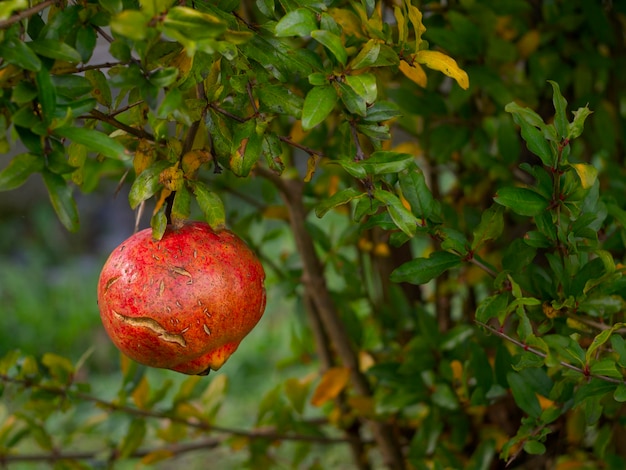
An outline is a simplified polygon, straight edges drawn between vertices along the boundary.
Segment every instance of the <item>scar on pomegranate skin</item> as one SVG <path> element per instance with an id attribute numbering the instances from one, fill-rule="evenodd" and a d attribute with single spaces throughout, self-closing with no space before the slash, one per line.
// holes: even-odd
<path id="1" fill-rule="evenodd" d="M 135 318 L 123 315 L 114 311 L 112 312 L 124 322 L 134 327 L 147 328 L 154 332 L 165 341 L 176 343 L 183 347 L 187 347 L 186 341 L 182 335 L 180 334 L 171 333 L 166 330 L 155 320 L 147 317 L 139 317 Z"/>
<path id="2" fill-rule="evenodd" d="M 206 324 L 203 324 L 203 327 L 206 334 L 210 336 L 211 334 L 211 332 L 209 328 Z"/>
<path id="3" fill-rule="evenodd" d="M 190 280 L 186 283 L 188 284 L 192 284 L 193 282 L 193 278 L 191 274 L 186 270 L 183 268 L 175 266 L 171 266 L 173 267 L 170 267 L 170 270 L 176 274 L 177 274 L 188 277 L 189 279 Z"/>
<path id="4" fill-rule="evenodd" d="M 110 278 L 107 282 L 105 286 L 105 292 L 117 281 L 119 280 L 120 276 L 117 276 Z"/>

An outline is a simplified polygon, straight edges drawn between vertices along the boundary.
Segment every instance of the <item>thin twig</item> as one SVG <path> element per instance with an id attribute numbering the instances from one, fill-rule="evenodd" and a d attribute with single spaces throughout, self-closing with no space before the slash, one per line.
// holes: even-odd
<path id="1" fill-rule="evenodd" d="M 62 387 L 41 383 L 35 383 L 29 380 L 14 378 L 0 373 L 0 381 L 13 384 L 27 388 L 38 390 L 59 396 L 93 403 L 104 409 L 141 417 L 168 420 L 192 428 L 207 432 L 215 432 L 246 437 L 253 439 L 263 439 L 275 441 L 299 441 L 323 444 L 336 444 L 348 442 L 346 438 L 318 435 L 312 436 L 300 434 L 290 434 L 277 432 L 272 428 L 261 428 L 253 430 L 247 430 L 214 425 L 198 417 L 186 418 L 163 411 L 159 411 L 135 408 L 127 405 L 121 405 L 78 391 L 72 390 L 67 387 Z"/>
<path id="2" fill-rule="evenodd" d="M 45 0 L 45 1 L 27 9 L 20 12 L 12 16 L 7 19 L 0 22 L 0 30 L 3 30 L 18 22 L 28 18 L 36 14 L 46 8 L 54 4 L 58 0 Z"/>
<path id="3" fill-rule="evenodd" d="M 522 349 L 543 358 L 547 358 L 548 355 L 542 351 L 529 346 L 518 340 L 508 335 L 499 329 L 485 323 L 475 320 L 478 325 L 483 327 L 498 336 L 521 348 Z M 598 374 L 594 374 L 589 371 L 564 361 L 559 360 L 559 364 L 566 368 L 577 372 L 586 377 L 590 377 L 612 383 L 621 384 L 626 384 L 625 380 Z"/>
<path id="4" fill-rule="evenodd" d="M 111 125 L 112 126 L 124 131 L 137 137 L 149 140 L 153 142 L 155 141 L 155 137 L 150 133 L 142 129 L 135 128 L 123 123 L 115 118 L 96 109 L 93 109 L 89 114 L 89 116 L 81 116 L 81 118 L 86 119 L 96 119 Z"/>

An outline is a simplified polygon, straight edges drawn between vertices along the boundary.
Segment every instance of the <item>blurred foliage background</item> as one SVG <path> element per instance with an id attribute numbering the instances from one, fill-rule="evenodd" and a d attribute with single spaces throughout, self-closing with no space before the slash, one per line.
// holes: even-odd
<path id="1" fill-rule="evenodd" d="M 365 398 L 336 377 L 324 374 L 309 317 L 310 301 L 301 280 L 303 270 L 285 196 L 275 178 L 258 174 L 246 179 L 204 168 L 199 174 L 223 200 L 228 225 L 259 252 L 268 273 L 268 311 L 225 368 L 205 382 L 122 362 L 101 328 L 94 294 L 99 270 L 111 249 L 133 232 L 135 215 L 126 201 L 128 185 L 115 197 L 117 184 L 129 162 L 87 160 L 82 193 L 75 192 L 81 222 L 77 233 L 69 233 L 57 219 L 39 174 L 0 199 L 0 355 L 21 380 L 32 380 L 34 367 L 55 389 L 21 396 L 23 383 L 5 383 L 0 417 L 0 462 L 11 453 L 40 456 L 39 464 L 11 460 L 11 468 L 89 468 L 150 466 L 204 468 L 207 458 L 222 468 L 392 468 L 367 425 L 378 420 L 390 425 L 408 468 L 539 468 L 623 468 L 626 460 L 622 444 L 623 400 L 615 386 L 591 381 L 584 397 L 574 395 L 586 377 L 563 374 L 558 363 L 533 362 L 508 340 L 521 336 L 517 317 L 507 323 L 503 338 L 474 324 L 480 303 L 503 286 L 507 272 L 540 303 L 527 309 L 534 331 L 572 339 L 563 350 L 586 352 L 599 333 L 624 320 L 624 283 L 616 277 L 623 269 L 626 241 L 624 139 L 626 132 L 626 3 L 621 1 L 468 0 L 441 2 L 255 1 L 185 2 L 203 12 L 221 11 L 240 31 L 253 32 L 281 52 L 295 50 L 325 73 L 354 73 L 341 65 L 341 49 L 354 60 L 373 36 L 394 50 L 394 61 L 376 68 L 377 101 L 393 118 L 376 126 L 359 115 L 358 99 L 338 98 L 319 125 L 302 129 L 303 100 L 313 87 L 329 85 L 323 76 L 305 77 L 291 70 L 281 55 L 238 44 L 234 59 L 223 49 L 222 118 L 253 111 L 245 85 L 252 77 L 256 101 L 269 120 L 258 123 L 293 142 L 257 165 L 302 182 L 301 204 L 306 208 L 306 226 L 324 269 L 326 284 L 373 391 Z M 479 248 L 479 264 L 467 262 L 424 282 L 389 283 L 389 274 L 406 262 L 466 245 L 500 189 L 510 186 L 533 185 L 542 178 L 519 168 L 540 163 L 520 137 L 519 128 L 505 108 L 511 101 L 535 110 L 546 123 L 554 122 L 553 90 L 546 81 L 558 83 L 571 111 L 588 106 L 592 111 L 581 137 L 571 142 L 569 162 L 593 165 L 605 214 L 594 233 L 574 243 L 581 253 L 585 244 L 609 252 L 616 273 L 591 310 L 576 312 L 561 289 L 539 288 L 565 276 L 543 256 L 557 245 L 547 244 L 532 252 L 523 241 L 526 233 L 542 231 L 537 222 L 518 209 L 503 214 L 503 233 Z M 338 191 L 353 188 L 366 195 L 374 188 L 400 196 L 397 177 L 406 167 L 356 178 L 350 159 L 358 150 L 370 155 L 379 149 L 412 154 L 433 201 L 428 216 L 410 207 L 422 225 L 407 244 L 407 228 L 385 209 L 385 196 L 331 200 Z M 114 91 L 129 89 L 122 49 L 145 55 L 150 37 L 132 36 L 133 24 L 122 21 L 122 10 L 148 9 L 145 2 L 99 0 L 51 6 L 40 16 L 43 23 L 68 7 L 90 11 L 89 28 L 118 21 L 112 53 L 107 40 L 97 46 L 123 65 L 106 76 Z M 9 114 L 15 110 L 13 38 L 32 39 L 19 23 L 2 25 L 0 76 L 2 97 L 0 169 L 20 152 Z M 448 75 L 409 67 L 418 30 L 412 30 L 401 45 L 398 17 L 409 23 L 410 4 L 422 13 L 424 49 L 443 51 L 470 76 L 467 91 Z M 138 118 L 145 127 L 167 135 L 165 122 L 187 123 L 184 117 L 155 118 L 163 94 L 144 95 L 146 119 L 131 110 L 118 118 L 127 124 Z M 194 419 L 231 429 L 253 429 L 252 435 L 226 431 L 224 440 L 214 441 L 211 429 L 193 428 Z M 317 407 L 310 402 L 323 377 L 340 389 Z M 293 92 L 283 104 L 298 108 L 291 117 L 266 90 L 276 85 Z M 73 408 L 61 393 L 68 370 L 91 389 L 71 388 Z M 624 363 L 613 335 L 605 353 L 620 375 Z M 370 463 L 358 462 L 345 440 L 359 436 Z M 340 44 L 313 42 L 309 33 L 318 27 L 341 38 Z M 0 7 L 2 22 L 30 6 L 13 0 Z M 58 450 L 85 450 L 88 458 L 49 459 Z M 276 34 L 277 22 L 295 10 L 298 21 Z M 224 126 L 214 112 L 211 131 L 219 135 Z M 148 226 L 154 203 L 150 198 L 141 225 Z M 206 62 L 195 78 L 204 79 L 211 60 L 198 53 Z M 156 410 L 154 419 L 125 409 Z M 289 433 L 309 436 L 309 441 L 283 439 Z M 358 140 L 353 139 L 351 121 L 360 123 Z M 108 401 L 96 406 L 81 393 Z M 608 273 L 595 271 L 583 280 L 597 279 Z M 202 218 L 202 211 L 194 207 L 189 217 Z M 80 365 L 75 371 L 57 355 Z M 228 170 L 228 155 L 216 156 Z M 76 46 L 76 36 L 59 39 Z M 269 428 L 275 438 L 258 437 Z M 520 375 L 506 376 L 514 364 Z M 325 206 L 321 219 L 313 210 Z M 183 446 L 200 442 L 200 450 Z M 542 303 L 555 309 L 547 315 Z"/>

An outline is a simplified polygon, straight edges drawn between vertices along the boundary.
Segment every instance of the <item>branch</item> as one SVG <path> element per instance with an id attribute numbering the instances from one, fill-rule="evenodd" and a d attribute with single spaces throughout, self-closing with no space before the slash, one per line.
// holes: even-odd
<path id="1" fill-rule="evenodd" d="M 483 327 L 498 336 L 506 340 L 524 350 L 543 358 L 547 358 L 547 354 L 539 350 L 529 346 L 518 340 L 508 335 L 499 329 L 485 323 L 475 320 L 478 325 Z M 598 374 L 594 374 L 584 369 L 564 361 L 559 360 L 559 364 L 564 367 L 577 372 L 586 377 L 596 378 L 608 382 L 618 384 L 626 384 L 625 380 Z"/>
<path id="2" fill-rule="evenodd" d="M 141 409 L 108 401 L 83 392 L 72 390 L 67 387 L 63 387 L 42 383 L 34 383 L 30 380 L 13 378 L 5 374 L 0 374 L 0 381 L 24 387 L 30 389 L 38 390 L 62 397 L 91 402 L 102 408 L 144 418 L 151 418 L 171 421 L 192 428 L 207 432 L 215 432 L 246 437 L 252 439 L 262 439 L 276 441 L 300 441 L 324 444 L 341 444 L 349 442 L 346 438 L 317 435 L 308 435 L 291 433 L 287 434 L 278 432 L 273 428 L 261 428 L 249 430 L 219 426 L 214 425 L 198 417 L 185 418 L 169 412 Z"/>
<path id="3" fill-rule="evenodd" d="M 281 192 L 289 213 L 292 228 L 296 245 L 302 261 L 303 269 L 302 281 L 308 297 L 324 328 L 344 366 L 350 371 L 351 381 L 357 394 L 367 397 L 372 397 L 372 392 L 369 383 L 359 368 L 358 358 L 326 283 L 323 266 L 316 252 L 313 241 L 305 223 L 306 210 L 303 204 L 303 182 L 282 178 L 268 171 L 258 172 L 273 181 Z M 401 446 L 391 426 L 384 422 L 369 419 L 370 428 L 387 467 L 393 470 L 401 470 L 405 468 L 405 464 L 402 453 Z"/>
<path id="4" fill-rule="evenodd" d="M 34 15 L 40 11 L 54 4 L 58 0 L 45 0 L 45 1 L 18 13 L 5 20 L 0 21 L 0 30 L 8 29 L 11 25 L 28 18 Z"/>
<path id="5" fill-rule="evenodd" d="M 90 112 L 88 117 L 82 116 L 83 119 L 96 119 L 106 123 L 110 125 L 126 132 L 137 137 L 155 142 L 155 138 L 152 134 L 142 129 L 135 128 L 123 123 L 115 118 L 95 109 Z"/>

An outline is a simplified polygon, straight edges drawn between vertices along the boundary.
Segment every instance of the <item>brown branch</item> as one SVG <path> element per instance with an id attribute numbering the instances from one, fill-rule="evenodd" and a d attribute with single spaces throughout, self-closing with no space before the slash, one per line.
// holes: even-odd
<path id="1" fill-rule="evenodd" d="M 89 112 L 89 116 L 82 116 L 83 119 L 96 119 L 126 132 L 137 137 L 155 142 L 155 138 L 152 134 L 142 129 L 135 128 L 128 125 L 118 120 L 113 117 L 95 109 Z"/>
<path id="2" fill-rule="evenodd" d="M 44 2 L 40 3 L 18 13 L 12 16 L 7 19 L 0 22 L 0 30 L 4 30 L 16 23 L 23 20 L 28 18 L 34 15 L 57 2 L 57 0 L 45 0 Z"/>
<path id="3" fill-rule="evenodd" d="M 322 436 L 318 435 L 312 436 L 300 434 L 289 434 L 277 432 L 272 428 L 261 428 L 249 430 L 219 426 L 214 425 L 198 417 L 184 418 L 170 412 L 141 409 L 108 401 L 83 392 L 72 390 L 67 387 L 61 387 L 43 383 L 35 383 L 29 380 L 14 378 L 0 373 L 0 381 L 20 386 L 25 388 L 38 390 L 62 397 L 93 403 L 102 408 L 138 417 L 166 420 L 206 432 L 215 432 L 246 437 L 252 439 L 263 439 L 275 441 L 300 441 L 324 444 L 338 444 L 347 442 L 347 438 Z"/>
<path id="4" fill-rule="evenodd" d="M 107 456 L 100 450 L 86 451 L 64 452 L 52 451 L 47 454 L 11 455 L 6 455 L 0 456 L 0 464 L 5 465 L 10 463 L 27 462 L 48 462 L 52 463 L 64 460 L 91 460 L 102 459 Z M 213 449 L 222 443 L 225 438 L 208 438 L 189 443 L 184 443 L 174 444 L 153 448 L 137 449 L 127 457 L 132 458 L 141 458 L 158 451 L 165 451 L 170 453 L 173 458 L 193 451 Z M 114 448 L 108 460 L 114 461 L 116 457 Z"/>
<path id="5" fill-rule="evenodd" d="M 352 383 L 356 392 L 360 395 L 371 398 L 372 394 L 369 383 L 359 368 L 358 358 L 344 325 L 340 318 L 327 286 L 325 279 L 323 267 L 316 253 L 313 241 L 305 225 L 306 210 L 303 204 L 303 181 L 283 179 L 268 171 L 262 171 L 258 172 L 273 181 L 281 192 L 289 213 L 292 228 L 298 251 L 302 260 L 303 270 L 302 280 L 308 296 L 344 367 L 349 369 Z M 369 420 L 370 428 L 387 467 L 394 470 L 405 469 L 405 464 L 400 446 L 391 426 L 381 421 Z"/>

